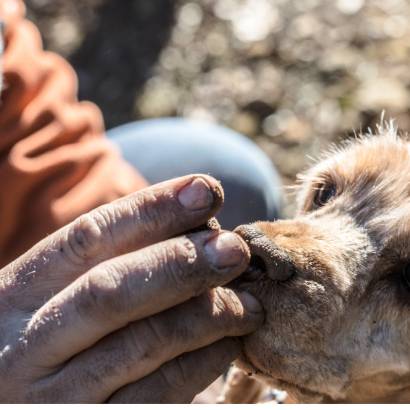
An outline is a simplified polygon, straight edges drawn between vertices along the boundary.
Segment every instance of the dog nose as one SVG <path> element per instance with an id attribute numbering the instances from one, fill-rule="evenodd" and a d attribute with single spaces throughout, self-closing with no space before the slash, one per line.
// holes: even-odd
<path id="1" fill-rule="evenodd" d="M 250 268 L 261 273 L 266 275 L 273 280 L 278 281 L 283 281 L 287 280 L 295 274 L 295 267 L 290 257 L 286 252 L 275 245 L 273 241 L 260 231 L 251 225 L 241 225 L 235 229 L 235 232 L 241 236 L 249 246 L 251 254 Z"/>

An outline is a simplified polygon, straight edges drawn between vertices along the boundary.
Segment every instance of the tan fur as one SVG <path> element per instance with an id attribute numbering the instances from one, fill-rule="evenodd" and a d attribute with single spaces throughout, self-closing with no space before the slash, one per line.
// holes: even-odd
<path id="1" fill-rule="evenodd" d="M 225 404 L 249 404 L 258 402 L 261 397 L 266 386 L 255 379 L 250 377 L 243 371 L 236 367 L 232 367 L 229 372 L 222 392 L 220 396 L 217 400 L 218 403 Z"/>
<path id="2" fill-rule="evenodd" d="M 302 178 L 297 216 L 292 220 L 273 222 L 257 222 L 251 226 L 277 249 L 289 256 L 297 272 L 286 281 L 275 281 L 263 274 L 255 280 L 243 281 L 238 286 L 249 291 L 261 300 L 266 311 L 266 320 L 263 326 L 253 334 L 244 338 L 243 358 L 239 362 L 239 366 L 270 385 L 286 390 L 297 401 L 308 402 L 410 402 L 410 292 L 403 283 L 401 272 L 410 261 L 410 144 L 397 136 L 392 125 L 379 129 L 379 135 L 362 137 L 323 159 Z M 314 204 L 314 197 L 323 184 L 334 184 L 336 195 L 321 208 Z"/>

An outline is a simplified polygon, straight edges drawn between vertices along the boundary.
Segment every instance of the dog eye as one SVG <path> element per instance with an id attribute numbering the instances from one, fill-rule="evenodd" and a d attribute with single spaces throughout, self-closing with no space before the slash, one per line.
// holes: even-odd
<path id="1" fill-rule="evenodd" d="M 410 264 L 408 264 L 402 268 L 402 279 L 403 283 L 407 289 L 408 290 L 410 291 Z"/>
<path id="2" fill-rule="evenodd" d="M 318 207 L 322 207 L 323 206 L 331 200 L 336 194 L 336 186 L 333 184 L 324 184 L 318 188 L 316 192 L 314 200 L 314 204 Z"/>

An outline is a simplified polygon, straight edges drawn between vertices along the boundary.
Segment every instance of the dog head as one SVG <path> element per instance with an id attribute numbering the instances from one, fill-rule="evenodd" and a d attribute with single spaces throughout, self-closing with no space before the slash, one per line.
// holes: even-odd
<path id="1" fill-rule="evenodd" d="M 238 227 L 236 231 L 248 242 L 252 255 L 251 265 L 236 285 L 254 294 L 262 303 L 266 311 L 266 321 L 258 331 L 245 338 L 241 366 L 303 401 L 365 401 L 396 400 L 399 394 L 402 400 L 408 400 L 410 381 L 410 144 L 396 136 L 394 126 L 379 129 L 379 135 L 360 138 L 323 159 L 303 177 L 299 197 L 299 209 L 295 219 L 272 222 L 258 222 Z"/>

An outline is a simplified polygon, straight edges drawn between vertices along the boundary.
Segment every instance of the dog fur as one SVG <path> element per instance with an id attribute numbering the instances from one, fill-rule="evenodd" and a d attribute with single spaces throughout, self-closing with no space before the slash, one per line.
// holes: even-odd
<path id="1" fill-rule="evenodd" d="M 393 123 L 378 128 L 377 135 L 365 135 L 328 154 L 315 166 L 302 177 L 298 200 L 298 211 L 295 219 L 272 222 L 257 222 L 251 225 L 238 227 L 236 231 L 248 242 L 252 254 L 259 259 L 258 267 L 250 268 L 233 286 L 251 292 L 261 301 L 266 312 L 266 321 L 259 330 L 243 339 L 243 355 L 237 364 L 243 370 L 242 377 L 250 373 L 256 376 L 255 384 L 267 384 L 287 391 L 291 398 L 299 402 L 342 402 L 361 403 L 410 402 L 410 143 L 404 138 L 398 137 Z M 224 391 L 225 402 L 251 401 L 236 386 L 241 385 L 236 374 L 235 383 L 227 384 Z M 255 398 L 255 385 L 250 389 Z"/>

